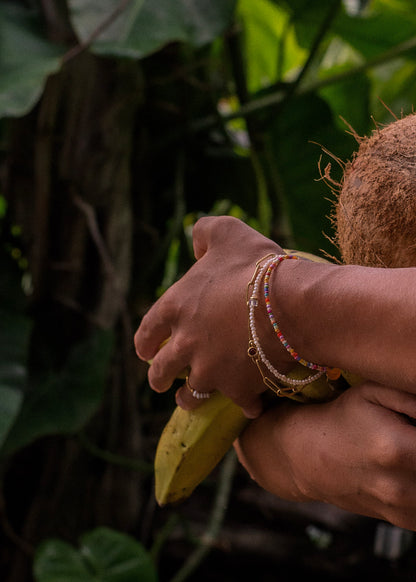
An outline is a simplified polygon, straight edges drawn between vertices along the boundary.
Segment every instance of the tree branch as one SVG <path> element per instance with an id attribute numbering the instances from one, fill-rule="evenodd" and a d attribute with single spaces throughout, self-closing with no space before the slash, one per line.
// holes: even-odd
<path id="1" fill-rule="evenodd" d="M 368 60 L 357 66 L 342 72 L 323 79 L 319 79 L 295 90 L 293 95 L 300 96 L 312 93 L 326 87 L 353 77 L 366 71 L 375 68 L 416 49 L 416 36 L 399 44 L 378 56 Z M 241 106 L 238 110 L 222 115 L 217 113 L 195 121 L 190 127 L 191 133 L 197 133 L 211 128 L 220 123 L 222 124 L 230 120 L 245 117 L 256 113 L 267 108 L 280 104 L 286 98 L 286 93 L 283 89 L 274 93 L 266 95 Z"/>

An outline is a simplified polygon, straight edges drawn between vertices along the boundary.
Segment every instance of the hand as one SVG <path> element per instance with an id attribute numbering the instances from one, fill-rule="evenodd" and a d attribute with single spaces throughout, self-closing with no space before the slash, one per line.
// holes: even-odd
<path id="1" fill-rule="evenodd" d="M 255 365 L 247 355 L 248 341 L 248 323 L 246 299 L 247 284 L 253 275 L 256 262 L 268 253 L 284 253 L 279 246 L 239 220 L 229 217 L 207 217 L 198 221 L 194 227 L 193 234 L 194 251 L 197 261 L 185 275 L 176 283 L 156 302 L 145 316 L 135 336 L 135 345 L 138 356 L 145 360 L 153 359 L 148 376 L 151 387 L 160 393 L 168 390 L 179 373 L 189 366 L 189 381 L 193 389 L 202 392 L 221 391 L 241 406 L 248 417 L 254 418 L 261 413 L 262 407 L 260 395 L 266 388 Z M 292 360 L 275 336 L 265 312 L 259 323 L 259 335 L 270 345 L 272 362 L 285 373 L 294 365 Z M 176 392 L 177 403 L 185 409 L 192 409 L 200 403 L 184 385 Z M 161 344 L 167 337 L 171 339 L 160 349 Z"/>
<path id="2" fill-rule="evenodd" d="M 251 423 L 240 439 L 237 448 L 240 459 L 252 476 L 262 487 L 283 498 L 300 501 L 317 500 L 331 503 L 349 511 L 385 520 L 404 528 L 416 530 L 416 428 L 413 423 L 416 416 L 416 395 L 369 382 L 349 389 L 337 399 L 327 404 L 307 405 L 284 405 L 270 411 Z"/>

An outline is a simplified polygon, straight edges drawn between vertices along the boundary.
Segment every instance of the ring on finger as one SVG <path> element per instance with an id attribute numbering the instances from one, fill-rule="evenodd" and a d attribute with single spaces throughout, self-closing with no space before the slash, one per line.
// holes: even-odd
<path id="1" fill-rule="evenodd" d="M 188 374 L 185 379 L 186 386 L 190 392 L 191 392 L 193 397 L 197 399 L 207 399 L 211 397 L 211 393 L 209 392 L 199 392 L 190 385 L 189 378 Z"/>

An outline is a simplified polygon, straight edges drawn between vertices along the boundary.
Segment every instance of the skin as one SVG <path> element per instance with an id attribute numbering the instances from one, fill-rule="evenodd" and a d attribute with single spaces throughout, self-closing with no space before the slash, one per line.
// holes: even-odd
<path id="1" fill-rule="evenodd" d="M 324 404 L 301 405 L 277 398 L 275 407 L 263 411 L 262 393 L 267 390 L 256 367 L 247 355 L 248 335 L 246 289 L 258 259 L 270 252 L 282 254 L 281 248 L 240 221 L 229 217 L 202 218 L 195 226 L 193 234 L 196 261 L 192 268 L 156 302 L 145 316 L 135 336 L 136 353 L 143 360 L 154 359 L 149 371 L 149 382 L 154 391 L 165 392 L 184 368 L 190 367 L 189 380 L 193 388 L 201 392 L 219 390 L 239 404 L 252 421 L 235 445 L 240 461 L 260 486 L 283 498 L 300 501 L 317 500 L 328 502 L 353 512 L 383 519 L 405 528 L 416 530 L 416 357 L 416 328 L 409 314 L 416 313 L 415 281 L 416 269 L 374 269 L 362 267 L 332 265 L 301 260 L 284 260 L 273 273 L 270 295 L 273 312 L 287 340 L 307 360 L 352 371 L 369 380 L 348 390 L 334 401 Z M 268 320 L 261 300 L 255 320 L 263 349 L 278 370 L 287 374 L 295 362 L 278 340 Z M 185 385 L 176 392 L 176 402 L 186 410 L 200 405 Z M 160 348 L 166 338 L 170 341 Z"/>

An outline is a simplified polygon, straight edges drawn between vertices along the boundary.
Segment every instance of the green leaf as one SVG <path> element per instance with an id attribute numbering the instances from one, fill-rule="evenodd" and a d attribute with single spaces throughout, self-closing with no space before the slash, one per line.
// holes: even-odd
<path id="1" fill-rule="evenodd" d="M 91 575 L 79 551 L 78 551 L 67 543 L 57 539 L 53 539 L 45 542 L 39 547 L 35 555 L 34 570 L 35 582 L 89 582 L 92 580 Z"/>
<path id="2" fill-rule="evenodd" d="M 364 134 L 368 131 L 371 118 L 370 104 L 371 98 L 371 82 L 368 74 L 364 72 L 360 72 L 328 85 L 319 91 L 320 96 L 324 98 L 331 107 L 338 125 L 343 130 L 347 130 L 344 120 L 360 135 Z M 321 78 L 334 76 L 354 68 L 355 64 L 352 59 L 350 51 L 344 45 L 345 53 L 345 58 L 337 59 L 333 57 L 333 65 L 329 68 L 321 67 Z M 334 42 L 331 46 L 337 45 L 338 47 L 339 42 Z M 330 55 L 328 54 L 323 64 L 324 65 Z"/>
<path id="3" fill-rule="evenodd" d="M 315 0 L 312 2 L 309 0 L 274 0 L 275 3 L 287 10 L 291 17 L 291 21 L 296 32 L 297 41 L 301 47 L 309 49 L 317 34 L 321 27 L 326 14 L 332 11 L 338 4 L 338 12 L 342 14 L 343 6 L 341 0 Z"/>
<path id="4" fill-rule="evenodd" d="M 93 53 L 134 58 L 142 58 L 170 43 L 177 41 L 187 43 L 195 47 L 199 47 L 211 42 L 221 34 L 231 22 L 233 16 L 236 0 L 223 0 L 216 2 L 209 0 L 159 0 L 155 2 L 151 0 L 134 0 L 132 8 L 133 14 L 129 21 L 128 26 L 121 23 L 116 27 L 106 30 L 92 45 Z M 99 0 L 95 2 L 82 0 L 76 0 L 77 5 L 83 5 L 100 4 Z M 119 4 L 119 0 L 106 0 L 105 5 L 114 7 Z M 91 32 L 91 23 L 87 29 Z M 71 0 L 70 4 L 74 4 L 75 0 Z M 85 31 L 81 34 L 85 36 Z"/>
<path id="5" fill-rule="evenodd" d="M 391 112 L 398 117 L 412 113 L 414 104 L 414 97 L 416 93 L 416 58 L 411 59 L 401 59 L 378 68 L 373 75 L 373 102 L 371 110 L 377 123 L 388 123 L 394 120 Z M 389 110 L 385 107 L 384 103 L 388 105 Z"/>
<path id="6" fill-rule="evenodd" d="M 44 34 L 44 28 L 38 15 L 33 11 L 11 2 L 2 2 L 0 7 L 1 46 L 0 59 L 0 77 L 1 81 L 0 100 L 0 117 L 18 116 L 23 115 L 30 110 L 41 96 L 47 77 L 51 74 L 59 70 L 64 49 L 47 40 Z"/>
<path id="7" fill-rule="evenodd" d="M 102 527 L 87 533 L 81 538 L 81 551 L 85 559 L 96 573 L 100 573 L 103 582 L 127 582 L 140 580 L 142 582 L 156 582 L 156 575 L 153 563 L 149 555 L 142 545 L 130 536 Z"/>
<path id="8" fill-rule="evenodd" d="M 250 91 L 255 92 L 280 80 L 284 79 L 287 74 L 295 72 L 303 63 L 308 54 L 298 45 L 290 18 L 290 13 L 274 4 L 269 0 L 258 0 L 254 2 L 250 0 L 240 0 L 238 6 L 238 15 L 243 23 L 245 40 L 245 53 L 247 65 L 247 83 Z"/>
<path id="9" fill-rule="evenodd" d="M 112 333 L 100 331 L 87 341 L 75 347 L 69 356 L 65 367 L 60 374 L 51 374 L 49 378 L 34 387 L 25 396 L 21 411 L 4 444 L 2 453 L 9 454 L 42 436 L 54 434 L 69 434 L 81 429 L 96 411 L 102 400 L 106 384 L 109 361 L 112 352 L 113 338 Z"/>
<path id="10" fill-rule="evenodd" d="M 123 3 L 118 0 L 68 0 L 68 6 L 71 22 L 81 43 L 89 40 L 92 35 L 100 31 L 96 43 L 116 42 L 123 42 L 127 39 L 137 17 L 145 0 L 132 0 Z"/>
<path id="11" fill-rule="evenodd" d="M 341 170 L 334 159 L 336 157 L 345 160 L 350 157 L 356 143 L 352 137 L 337 129 L 330 109 L 324 100 L 312 94 L 294 100 L 286 106 L 284 114 L 271 121 L 269 129 L 269 136 L 272 152 L 280 178 L 285 208 L 290 220 L 297 248 L 313 252 L 323 249 L 336 255 L 336 248 L 329 243 L 323 233 L 331 237 L 331 224 L 328 217 L 331 211 L 331 203 L 328 199 L 334 199 L 329 188 L 320 178 L 318 165 L 321 154 L 323 157 L 321 164 L 322 170 L 330 162 L 332 167 L 331 176 L 338 181 L 341 177 Z M 334 158 L 323 153 L 321 145 L 333 154 Z"/>
<path id="12" fill-rule="evenodd" d="M 416 28 L 416 16 L 414 8 L 414 2 L 412 8 L 404 3 L 388 0 L 377 0 L 370 3 L 370 11 L 359 17 L 353 17 L 343 13 L 336 19 L 332 32 L 340 36 L 366 58 L 370 59 L 379 55 L 398 44 L 414 37 Z"/>
<path id="13" fill-rule="evenodd" d="M 157 574 L 153 563 L 146 549 L 132 537 L 105 527 L 101 527 L 85 534 L 81 537 L 79 551 L 61 540 L 55 539 L 47 540 L 40 545 L 36 553 L 34 563 L 34 576 L 36 582 L 157 582 Z"/>
<path id="14" fill-rule="evenodd" d="M 341 130 L 347 130 L 349 125 L 359 135 L 364 135 L 368 132 L 371 115 L 369 107 L 370 101 L 370 93 L 371 85 L 366 74 L 360 74 L 333 85 L 326 87 L 319 92 L 322 97 L 327 101 L 336 116 L 335 121 Z M 357 92 L 357 84 L 361 88 Z"/>

